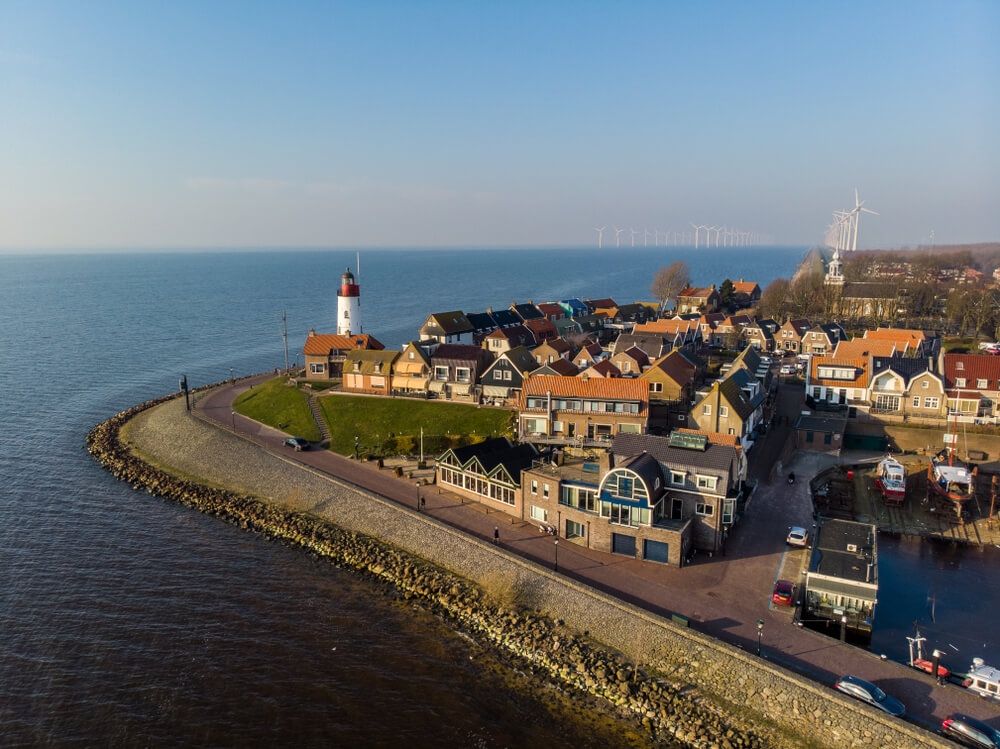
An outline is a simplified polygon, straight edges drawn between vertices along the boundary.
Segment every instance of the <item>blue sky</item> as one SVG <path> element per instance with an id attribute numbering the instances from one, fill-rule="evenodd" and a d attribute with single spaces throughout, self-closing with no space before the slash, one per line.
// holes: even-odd
<path id="1" fill-rule="evenodd" d="M 879 215 L 861 221 L 860 246 L 896 246 L 926 242 L 932 229 L 937 243 L 1000 240 L 1000 2 L 763 3 L 506 3 L 0 2 L 0 246 L 7 249 L 262 246 L 592 246 L 599 225 L 680 231 L 695 223 L 727 225 L 770 235 L 776 244 L 818 244 L 834 210 L 853 207 L 854 187 Z"/>

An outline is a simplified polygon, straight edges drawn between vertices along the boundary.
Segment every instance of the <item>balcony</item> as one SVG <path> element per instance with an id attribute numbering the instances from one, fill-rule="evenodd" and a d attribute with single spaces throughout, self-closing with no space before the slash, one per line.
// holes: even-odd
<path id="1" fill-rule="evenodd" d="M 551 435 L 521 431 L 518 435 L 518 441 L 523 442 L 561 446 L 571 446 L 586 447 L 609 448 L 614 435 L 603 435 L 595 437 Z"/>

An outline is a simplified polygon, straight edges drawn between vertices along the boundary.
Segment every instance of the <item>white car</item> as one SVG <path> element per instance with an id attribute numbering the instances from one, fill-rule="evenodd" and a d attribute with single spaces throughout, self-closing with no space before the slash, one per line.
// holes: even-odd
<path id="1" fill-rule="evenodd" d="M 780 374 L 785 375 L 789 375 L 794 374 L 795 368 L 791 365 L 783 365 L 780 370 Z"/>
<path id="2" fill-rule="evenodd" d="M 791 546 L 804 547 L 807 545 L 809 533 L 807 529 L 800 527 L 791 527 L 786 539 L 786 543 Z"/>

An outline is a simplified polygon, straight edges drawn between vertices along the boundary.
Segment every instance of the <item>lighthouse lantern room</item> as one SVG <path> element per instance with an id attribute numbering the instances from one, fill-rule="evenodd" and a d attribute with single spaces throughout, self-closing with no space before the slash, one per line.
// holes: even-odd
<path id="1" fill-rule="evenodd" d="M 357 335 L 362 333 L 360 314 L 360 299 L 359 288 L 348 266 L 342 277 L 341 287 L 338 293 L 337 333 L 343 335 Z"/>

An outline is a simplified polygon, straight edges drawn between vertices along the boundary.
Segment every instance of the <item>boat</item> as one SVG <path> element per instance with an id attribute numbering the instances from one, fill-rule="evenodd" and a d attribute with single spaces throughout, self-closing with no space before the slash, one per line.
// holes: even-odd
<path id="1" fill-rule="evenodd" d="M 973 658 L 972 667 L 962 684 L 968 690 L 981 696 L 995 700 L 1000 701 L 1000 670 L 986 665 L 982 658 Z"/>
<path id="2" fill-rule="evenodd" d="M 902 464 L 887 454 L 879 463 L 876 470 L 876 486 L 880 489 L 887 504 L 901 504 L 905 498 L 906 484 L 905 470 Z"/>
<path id="3" fill-rule="evenodd" d="M 908 640 L 910 655 L 909 666 L 933 675 L 934 671 L 934 662 L 923 657 L 923 643 L 927 641 L 920 633 L 916 622 L 914 622 L 915 632 L 914 636 L 905 638 Z M 937 677 L 939 681 L 948 679 L 951 675 L 950 671 L 939 663 L 937 667 Z M 933 653 L 940 655 L 937 650 Z"/>
<path id="4" fill-rule="evenodd" d="M 948 456 L 938 455 L 933 459 L 928 469 L 929 485 L 936 495 L 952 500 L 959 506 L 974 496 L 974 481 L 978 469 L 970 470 L 968 466 L 955 459 L 949 450 Z M 960 507 L 955 508 L 960 511 Z"/>
<path id="5" fill-rule="evenodd" d="M 933 663 L 925 659 L 920 658 L 913 660 L 912 667 L 930 674 L 933 672 Z M 950 670 L 938 664 L 938 678 L 942 680 L 950 678 Z"/>

